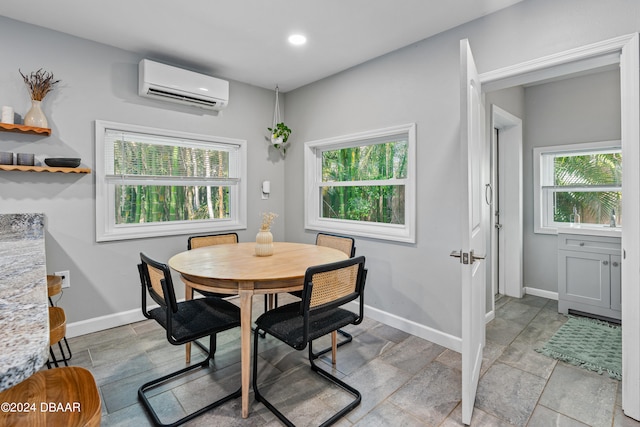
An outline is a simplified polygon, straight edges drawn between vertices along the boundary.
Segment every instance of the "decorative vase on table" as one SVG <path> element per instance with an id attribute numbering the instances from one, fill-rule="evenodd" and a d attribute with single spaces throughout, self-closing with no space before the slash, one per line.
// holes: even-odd
<path id="1" fill-rule="evenodd" d="M 257 256 L 269 256 L 273 254 L 273 236 L 269 229 L 264 230 L 262 229 L 257 233 L 256 240 L 255 252 Z"/>
<path id="2" fill-rule="evenodd" d="M 28 126 L 44 128 L 48 128 L 48 122 L 46 117 L 41 107 L 41 101 L 36 100 L 32 100 L 32 106 L 30 110 L 26 114 L 24 118 L 24 125 Z"/>

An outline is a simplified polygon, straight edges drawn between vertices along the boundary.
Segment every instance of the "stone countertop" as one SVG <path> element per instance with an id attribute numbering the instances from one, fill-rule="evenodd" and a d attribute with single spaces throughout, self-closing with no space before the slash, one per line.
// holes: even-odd
<path id="1" fill-rule="evenodd" d="M 44 214 L 0 214 L 0 373 L 0 391 L 7 389 L 32 375 L 44 365 L 48 357 L 49 337 L 46 266 L 44 238 Z"/>

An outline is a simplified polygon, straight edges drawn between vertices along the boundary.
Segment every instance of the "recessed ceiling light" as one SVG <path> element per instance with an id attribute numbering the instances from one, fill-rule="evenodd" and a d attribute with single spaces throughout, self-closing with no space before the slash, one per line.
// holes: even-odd
<path id="1" fill-rule="evenodd" d="M 296 45 L 301 45 L 305 44 L 307 40 L 305 36 L 300 34 L 296 34 L 289 36 L 288 40 L 291 44 Z"/>

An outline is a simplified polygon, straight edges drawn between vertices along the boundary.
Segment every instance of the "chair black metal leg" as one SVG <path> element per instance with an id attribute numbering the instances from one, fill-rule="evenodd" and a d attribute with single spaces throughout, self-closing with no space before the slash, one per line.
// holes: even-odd
<path id="1" fill-rule="evenodd" d="M 58 362 L 64 362 L 65 366 L 69 366 L 67 362 L 71 359 L 72 355 L 70 348 L 67 341 L 65 337 L 64 336 L 62 341 L 58 342 L 58 346 L 60 354 L 59 358 L 55 355 L 55 351 L 52 346 L 50 349 L 52 353 L 53 351 L 53 356 L 57 361 Z M 63 340 L 67 349 L 66 354 L 62 343 Z"/>
<path id="2" fill-rule="evenodd" d="M 256 401 L 260 402 L 264 405 L 279 419 L 288 427 L 295 427 L 295 425 L 289 420 L 262 395 L 259 391 L 257 382 L 258 372 L 258 364 L 257 360 L 258 350 L 258 345 L 260 333 L 259 327 L 254 330 L 254 341 L 253 364 L 253 370 L 252 379 L 254 394 Z"/>
<path id="3" fill-rule="evenodd" d="M 72 357 L 72 353 L 71 351 L 67 340 L 66 337 L 63 337 L 63 340 L 65 344 L 67 350 L 68 356 L 64 354 L 63 350 L 61 345 L 61 352 L 62 356 L 65 361 L 69 361 Z"/>
<path id="4" fill-rule="evenodd" d="M 47 361 L 47 365 L 48 369 L 51 369 L 51 362 L 53 362 L 53 364 L 56 368 L 59 367 L 58 361 L 53 351 L 53 347 L 50 346 L 49 348 L 49 352 L 50 356 L 48 360 Z M 66 366 L 66 362 L 65 360 L 65 364 Z"/>
<path id="5" fill-rule="evenodd" d="M 209 354 L 213 359 L 216 349 L 216 340 L 214 336 L 210 341 L 210 347 L 208 348 L 203 344 L 196 340 L 192 342 L 194 344 L 202 350 L 205 354 Z M 210 351 L 211 348 L 214 351 Z"/>
<path id="6" fill-rule="evenodd" d="M 338 328 L 337 332 L 345 338 L 345 339 L 337 343 L 337 347 L 340 347 L 352 341 L 353 337 L 348 333 Z M 328 347 L 322 350 L 315 352 L 312 351 L 312 342 L 309 343 L 310 352 L 310 356 L 312 359 L 316 359 L 320 356 L 331 351 L 331 347 Z"/>
<path id="7" fill-rule="evenodd" d="M 223 404 L 228 401 L 241 396 L 241 388 L 226 396 L 170 424 L 163 424 L 160 420 L 145 394 L 149 390 L 172 379 L 180 376 L 190 371 L 209 367 L 209 363 L 212 358 L 215 351 L 216 344 L 215 336 L 211 336 L 210 344 L 210 348 L 213 348 L 213 352 L 209 351 L 207 357 L 200 363 L 186 367 L 144 384 L 138 390 L 138 396 L 145 409 L 152 418 L 154 425 L 166 427 L 174 427 L 183 424 L 208 411 Z"/>
<path id="8" fill-rule="evenodd" d="M 326 427 L 332 425 L 349 412 L 359 405 L 361 401 L 361 395 L 359 391 L 326 371 L 318 367 L 313 361 L 313 353 L 309 345 L 309 358 L 311 370 L 354 396 L 354 399 L 342 409 L 320 425 L 320 427 Z M 256 328 L 254 339 L 253 374 L 252 372 L 254 395 L 256 400 L 264 405 L 282 422 L 289 427 L 296 427 L 293 423 L 267 400 L 259 391 L 257 380 L 258 372 L 257 367 L 258 343 L 259 329 Z"/>
<path id="9" fill-rule="evenodd" d="M 61 356 L 62 354 L 62 359 L 59 361 L 64 362 L 65 367 L 66 366 L 69 366 L 67 360 L 68 362 L 68 359 L 64 357 L 64 353 L 61 341 L 59 341 L 58 344 L 58 346 L 60 350 Z"/>
<path id="10" fill-rule="evenodd" d="M 358 406 L 361 402 L 361 395 L 359 391 L 333 375 L 317 366 L 314 362 L 311 356 L 311 349 L 309 360 L 312 370 L 329 381 L 337 385 L 347 392 L 353 395 L 356 398 L 326 421 L 321 424 L 320 427 L 325 427 L 333 424 L 336 422 L 346 414 Z"/>
<path id="11" fill-rule="evenodd" d="M 269 309 L 268 304 L 268 300 L 269 294 L 265 294 L 264 301 L 264 312 L 268 311 Z M 273 293 L 273 298 L 274 306 L 271 308 L 277 308 L 278 306 L 278 294 L 276 293 L 274 295 Z"/>

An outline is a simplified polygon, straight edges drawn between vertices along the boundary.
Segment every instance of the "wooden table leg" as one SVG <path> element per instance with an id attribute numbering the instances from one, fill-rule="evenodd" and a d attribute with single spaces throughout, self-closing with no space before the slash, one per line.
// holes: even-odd
<path id="1" fill-rule="evenodd" d="M 189 284 L 185 283 L 185 300 L 189 300 L 193 299 L 193 288 L 188 285 Z M 188 364 L 190 363 L 191 349 L 191 342 L 185 344 L 186 356 L 186 363 Z"/>
<path id="2" fill-rule="evenodd" d="M 250 385 L 251 363 L 251 336 L 252 314 L 252 305 L 253 289 L 239 289 L 240 298 L 241 320 L 241 365 L 242 405 L 242 417 L 247 418 L 249 414 L 249 395 Z"/>

